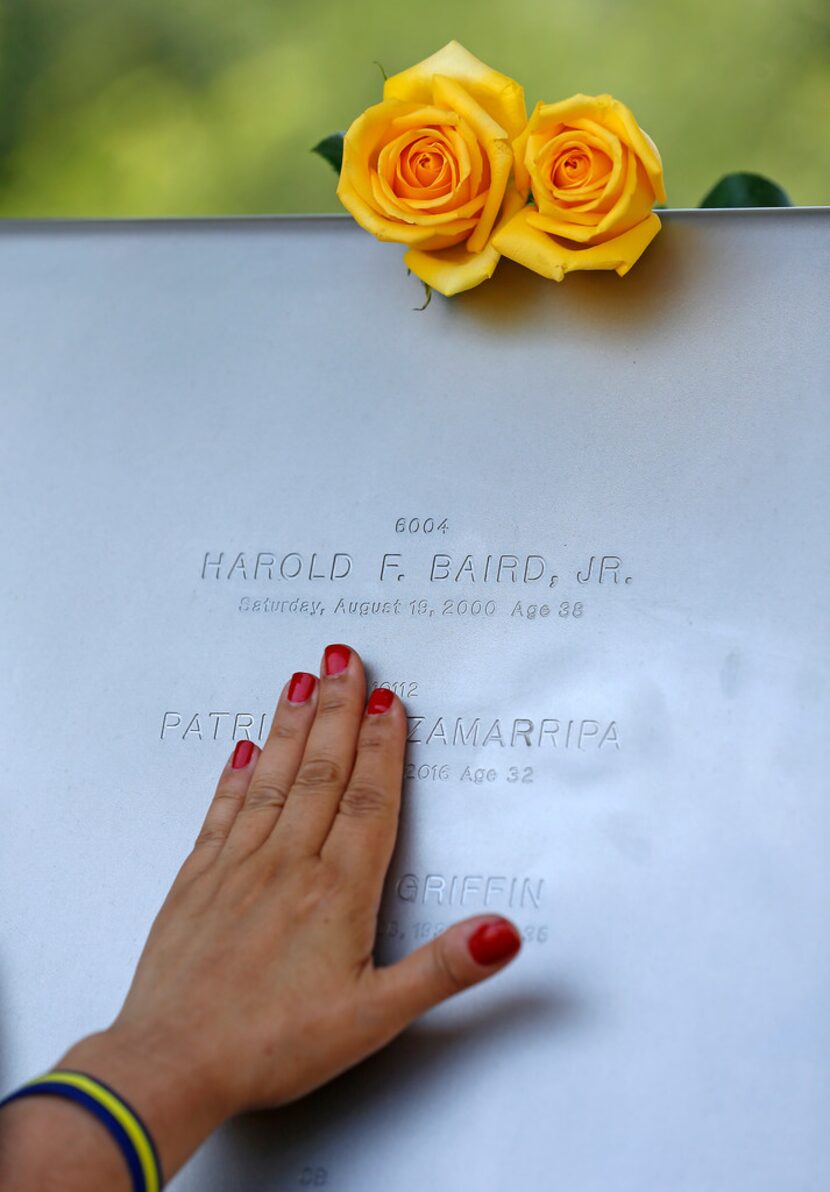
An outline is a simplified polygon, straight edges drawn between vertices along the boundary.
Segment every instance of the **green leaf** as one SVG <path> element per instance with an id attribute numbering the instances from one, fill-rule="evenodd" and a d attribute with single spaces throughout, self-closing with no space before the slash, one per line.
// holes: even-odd
<path id="1" fill-rule="evenodd" d="M 338 132 L 325 137 L 311 150 L 324 158 L 334 169 L 339 175 L 342 165 L 344 132 Z"/>
<path id="2" fill-rule="evenodd" d="M 700 208 L 771 207 L 780 207 L 793 206 L 790 198 L 780 186 L 761 175 L 743 172 L 725 175 L 709 192 L 700 203 Z"/>

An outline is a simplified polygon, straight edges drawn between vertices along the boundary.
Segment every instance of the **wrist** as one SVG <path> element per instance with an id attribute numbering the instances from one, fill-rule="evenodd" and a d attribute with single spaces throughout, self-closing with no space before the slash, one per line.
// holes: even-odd
<path id="1" fill-rule="evenodd" d="M 232 1112 L 196 1065 L 178 1040 L 173 1040 L 166 1031 L 117 1021 L 110 1028 L 80 1040 L 62 1057 L 56 1067 L 83 1072 L 104 1082 L 126 1100 L 143 1121 L 157 1149 L 165 1179 L 169 1180 L 203 1142 Z"/>

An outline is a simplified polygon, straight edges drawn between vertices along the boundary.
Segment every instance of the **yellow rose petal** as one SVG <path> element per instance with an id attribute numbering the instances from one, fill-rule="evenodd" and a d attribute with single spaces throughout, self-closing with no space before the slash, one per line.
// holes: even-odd
<path id="1" fill-rule="evenodd" d="M 423 110 L 422 105 L 408 104 L 397 101 L 385 101 L 367 109 L 353 121 L 344 136 L 340 181 L 346 180 L 350 187 L 360 195 L 366 204 L 371 204 L 371 188 L 369 180 L 369 170 L 379 149 L 388 141 L 399 135 L 403 130 L 395 127 L 396 118 L 405 118 Z"/>
<path id="2" fill-rule="evenodd" d="M 661 228 L 659 217 L 653 213 L 634 228 L 601 244 L 577 248 L 567 246 L 555 237 L 547 234 L 529 221 L 534 209 L 525 207 L 494 235 L 492 243 L 501 254 L 549 279 L 561 281 L 566 273 L 579 270 L 615 270 L 621 277 L 629 270 Z"/>
<path id="3" fill-rule="evenodd" d="M 409 180 L 413 173 L 412 158 L 420 153 L 427 142 L 427 138 L 417 139 L 417 134 L 403 134 L 407 136 L 416 136 L 416 141 L 405 149 L 395 161 L 394 178 L 385 177 L 392 191 L 399 200 L 405 199 L 416 209 L 427 209 L 452 212 L 463 216 L 462 206 L 474 201 L 478 211 L 483 206 L 486 196 L 478 193 L 471 183 L 471 173 L 473 166 L 467 142 L 453 127 L 447 135 L 434 139 L 435 152 L 443 155 L 446 169 L 431 186 L 413 184 Z M 475 177 L 481 176 L 480 153 L 476 145 L 475 160 Z M 380 155 L 378 165 L 379 174 L 384 161 L 385 148 Z M 446 173 L 446 185 L 441 182 Z"/>
<path id="4" fill-rule="evenodd" d="M 531 178 L 534 199 L 540 211 L 558 218 L 588 225 L 597 223 L 597 219 L 591 212 L 614 185 L 623 163 L 623 149 L 615 135 L 598 135 L 588 130 L 567 128 L 547 140 L 544 133 L 532 133 L 528 141 L 528 170 Z M 550 176 L 551 167 L 568 146 L 577 148 L 593 161 L 590 178 L 582 188 L 561 191 L 554 185 Z M 594 173 L 594 166 L 598 166 L 600 173 Z"/>
<path id="5" fill-rule="evenodd" d="M 514 163 L 514 179 L 517 190 L 527 198 L 530 192 L 531 180 L 527 163 L 528 153 L 528 141 L 532 122 L 536 113 L 542 105 L 538 103 L 530 121 L 518 138 L 514 139 L 512 144 Z"/>
<path id="6" fill-rule="evenodd" d="M 479 253 L 469 253 L 463 243 L 456 247 L 437 252 L 431 252 L 419 249 L 409 249 L 404 256 L 404 262 L 411 271 L 432 288 L 448 297 L 475 287 L 492 276 L 501 255 L 490 245 Z"/>
<path id="7" fill-rule="evenodd" d="M 597 228 L 597 236 L 604 237 L 610 232 L 616 234 L 624 232 L 639 223 L 651 210 L 654 200 L 653 188 L 641 161 L 632 152 L 630 156 L 626 180 L 621 194 L 615 205 L 601 220 Z"/>
<path id="8" fill-rule="evenodd" d="M 491 117 L 506 129 L 511 140 L 519 135 L 527 121 L 523 89 L 515 80 L 494 70 L 478 59 L 456 41 L 452 41 L 424 61 L 389 78 L 384 84 L 384 99 L 425 102 L 432 99 L 432 80 L 437 75 L 453 78 L 459 82 Z"/>
<path id="9" fill-rule="evenodd" d="M 409 163 L 413 153 L 416 157 L 427 154 L 446 163 L 455 163 L 456 156 L 446 132 L 442 129 L 430 127 L 426 129 L 409 129 L 386 143 L 379 152 L 376 165 L 377 171 L 391 186 L 400 172 L 401 163 Z M 416 178 L 412 177 L 408 181 L 419 190 L 424 190 L 423 183 L 418 183 Z"/>
<path id="10" fill-rule="evenodd" d="M 459 171 L 455 152 L 459 150 L 468 169 L 467 145 L 462 137 L 456 137 L 454 143 L 439 130 L 431 130 L 431 135 L 425 139 L 421 134 L 423 130 L 409 130 L 383 147 L 378 157 L 377 170 L 370 172 L 373 199 L 382 212 L 392 215 L 399 213 L 404 220 L 413 211 L 449 212 L 456 218 L 466 217 L 482 208 L 484 200 L 483 196 L 470 196 L 470 188 L 465 182 L 455 185 Z M 447 183 L 437 186 L 411 186 L 401 178 L 401 158 L 412 152 L 413 143 L 422 146 L 428 142 L 435 155 L 441 157 L 448 168 L 446 172 Z"/>
<path id="11" fill-rule="evenodd" d="M 606 210 L 615 203 L 624 185 L 627 158 L 630 152 L 622 141 L 614 133 L 595 122 L 588 119 L 575 121 L 575 130 L 568 129 L 577 137 L 595 139 L 597 144 L 602 146 L 602 150 L 610 161 L 610 169 L 601 186 L 596 186 L 594 196 L 587 196 L 585 202 L 577 208 L 582 211 Z"/>
<path id="12" fill-rule="evenodd" d="M 612 131 L 640 157 L 653 186 L 657 201 L 662 202 L 666 200 L 660 154 L 650 137 L 641 129 L 629 107 L 607 94 L 592 96 L 577 94 L 565 100 L 546 106 L 551 117 L 558 119 L 565 123 L 584 118 L 597 121 Z"/>
<path id="13" fill-rule="evenodd" d="M 422 252 L 441 251 L 453 247 L 465 241 L 468 235 L 467 230 L 454 236 L 449 236 L 444 234 L 442 229 L 442 233 L 437 233 L 428 240 L 418 245 L 417 248 Z"/>
<path id="14" fill-rule="evenodd" d="M 487 200 L 479 218 L 479 222 L 468 243 L 469 252 L 480 252 L 487 244 L 502 203 L 513 162 L 505 131 L 455 80 L 437 75 L 433 81 L 434 98 L 439 103 L 445 103 L 452 107 L 473 130 L 484 148 L 490 164 L 490 184 Z"/>
<path id="15" fill-rule="evenodd" d="M 434 289 L 448 297 L 475 287 L 493 275 L 501 255 L 495 248 L 492 241 L 480 252 L 470 254 L 465 244 L 444 251 L 430 252 L 423 249 L 410 249 L 404 256 L 404 263 L 419 278 Z M 508 224 L 516 212 L 524 206 L 525 198 L 512 186 L 506 195 L 496 230 Z"/>
<path id="16" fill-rule="evenodd" d="M 619 134 L 630 145 L 640 159 L 649 178 L 657 202 L 666 203 L 666 198 L 661 157 L 653 140 L 641 129 L 629 108 L 618 100 L 613 100 L 615 117 L 619 120 L 623 132 Z"/>
<path id="17" fill-rule="evenodd" d="M 384 217 L 353 188 L 348 179 L 341 174 L 336 196 L 362 227 L 380 240 L 433 249 L 458 243 L 467 236 L 470 228 L 475 225 L 475 220 L 460 221 L 460 227 L 452 228 L 450 221 L 441 224 L 439 235 L 434 227 L 404 222 L 401 218 L 395 219 Z"/>
<path id="18" fill-rule="evenodd" d="M 559 212 L 556 216 L 552 216 L 531 206 L 528 210 L 528 221 L 530 225 L 549 235 L 561 237 L 579 243 L 589 244 L 595 239 L 597 226 L 596 217 L 587 217 L 583 223 L 561 217 L 563 213 Z"/>
<path id="19" fill-rule="evenodd" d="M 398 132 L 421 127 L 433 127 L 454 126 L 458 124 L 459 116 L 454 111 L 432 105 L 401 105 L 402 111 L 393 115 L 390 121 L 390 127 L 397 136 Z"/>
<path id="20" fill-rule="evenodd" d="M 613 248 L 614 253 L 622 258 L 614 268 L 620 277 L 624 276 L 636 262 L 661 229 L 661 221 L 653 211 L 644 221 L 621 236 L 615 241 L 608 241 L 603 247 L 610 253 Z"/>
<path id="21" fill-rule="evenodd" d="M 484 175 L 485 159 L 481 146 L 476 137 L 474 132 L 465 121 L 460 121 L 456 129 L 459 140 L 463 141 L 466 147 L 470 165 L 470 172 L 469 181 L 471 194 L 479 193 Z"/>
<path id="22" fill-rule="evenodd" d="M 356 119 L 345 134 L 343 160 L 337 191 L 338 198 L 361 226 L 381 240 L 433 248 L 453 245 L 464 239 L 478 220 L 468 218 L 459 220 L 451 218 L 419 217 L 412 211 L 404 211 L 387 196 L 378 201 L 376 162 L 385 144 L 431 121 L 451 128 L 459 122 L 457 113 L 427 105 L 390 100 L 369 108 Z"/>
<path id="23" fill-rule="evenodd" d="M 528 219 L 530 224 L 552 235 L 561 236 L 579 243 L 596 244 L 609 241 L 642 221 L 651 209 L 653 198 L 650 182 L 636 156 L 629 152 L 626 179 L 621 196 L 608 213 L 593 216 L 593 226 L 587 225 L 577 214 L 560 210 L 549 216 L 546 209 L 530 213 Z"/>
<path id="24" fill-rule="evenodd" d="M 494 234 L 491 243 L 498 252 L 521 265 L 551 280 L 562 281 L 565 271 L 554 246 L 555 243 L 552 238 L 528 222 L 527 216 L 531 208 L 525 207 L 516 214 L 505 226 Z"/>
<path id="25" fill-rule="evenodd" d="M 625 179 L 625 166 L 628 152 L 615 134 L 594 121 L 576 118 L 564 126 L 556 110 L 562 105 L 539 105 L 530 123 L 525 153 L 525 161 L 535 202 L 541 211 L 563 220 L 588 225 L 599 222 L 593 213 L 597 208 L 605 209 L 616 201 Z M 544 175 L 551 145 L 564 144 L 571 139 L 596 147 L 609 159 L 610 169 L 602 184 L 595 187 L 593 193 L 586 195 L 581 203 L 563 203 L 556 197 L 549 181 Z M 580 218 L 586 213 L 591 218 Z"/>
<path id="26" fill-rule="evenodd" d="M 452 205 L 450 210 L 436 212 L 424 209 L 423 205 L 411 203 L 392 194 L 384 180 L 374 172 L 371 181 L 374 201 L 378 209 L 393 218 L 398 218 L 409 224 L 416 224 L 434 229 L 440 224 L 440 230 L 450 235 L 463 230 L 468 231 L 477 226 L 478 220 L 473 218 L 485 203 L 485 196 L 480 195 L 462 205 Z"/>

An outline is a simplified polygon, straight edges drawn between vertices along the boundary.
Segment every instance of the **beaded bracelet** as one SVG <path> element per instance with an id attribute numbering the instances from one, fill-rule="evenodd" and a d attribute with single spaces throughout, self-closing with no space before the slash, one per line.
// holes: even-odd
<path id="1" fill-rule="evenodd" d="M 95 1116 L 109 1132 L 122 1152 L 131 1176 L 133 1192 L 161 1192 L 163 1181 L 159 1159 L 150 1134 L 140 1117 L 119 1094 L 99 1080 L 84 1073 L 59 1069 L 51 1071 L 28 1082 L 0 1102 L 0 1108 L 19 1099 L 31 1096 L 56 1096 L 65 1098 L 83 1107 Z"/>

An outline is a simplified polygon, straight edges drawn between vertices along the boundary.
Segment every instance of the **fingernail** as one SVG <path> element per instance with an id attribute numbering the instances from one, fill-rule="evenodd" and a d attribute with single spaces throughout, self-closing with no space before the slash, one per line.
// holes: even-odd
<path id="1" fill-rule="evenodd" d="M 468 947 L 473 959 L 480 965 L 493 965 L 514 956 L 521 948 L 521 940 L 515 928 L 506 919 L 483 924 L 469 938 Z"/>
<path id="2" fill-rule="evenodd" d="M 294 704 L 301 704 L 306 702 L 313 694 L 317 681 L 316 676 L 305 672 L 295 672 L 291 678 L 287 694 L 288 701 Z"/>
<path id="3" fill-rule="evenodd" d="M 368 715 L 375 715 L 380 714 L 388 710 L 392 705 L 394 698 L 394 694 L 390 689 L 384 688 L 376 688 L 372 693 L 369 699 L 366 710 Z"/>
<path id="4" fill-rule="evenodd" d="M 324 667 L 326 676 L 331 676 L 339 674 L 346 670 L 350 659 L 351 651 L 347 646 L 340 644 L 330 644 L 325 648 L 324 657 Z"/>
<path id="5" fill-rule="evenodd" d="M 232 765 L 232 769 L 241 769 L 248 765 L 254 752 L 254 744 L 249 740 L 242 739 L 237 743 L 233 754 Z"/>

